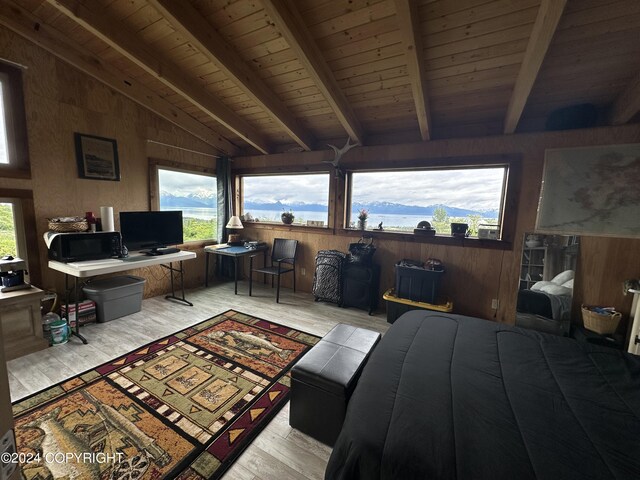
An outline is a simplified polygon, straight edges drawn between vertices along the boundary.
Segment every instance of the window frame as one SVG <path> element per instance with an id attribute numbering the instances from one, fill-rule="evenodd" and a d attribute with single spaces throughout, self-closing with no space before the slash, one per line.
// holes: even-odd
<path id="1" fill-rule="evenodd" d="M 31 178 L 28 147 L 27 128 L 21 68 L 0 61 L 0 81 L 7 90 L 3 96 L 5 117 L 5 121 L 9 162 L 5 164 L 0 164 L 0 176 L 15 178 Z"/>
<path id="2" fill-rule="evenodd" d="M 168 170 L 192 174 L 196 174 L 210 176 L 216 179 L 216 169 L 212 168 L 160 159 L 153 159 L 149 158 L 149 185 L 150 211 L 160 211 L 160 197 L 159 170 Z M 215 236 L 215 232 L 213 232 L 213 237 L 205 239 L 186 241 L 180 246 L 198 248 L 202 246 L 217 243 Z"/>
<path id="3" fill-rule="evenodd" d="M 257 177 L 305 175 L 315 175 L 324 174 L 328 176 L 327 218 L 327 223 L 323 226 L 314 226 L 303 224 L 286 224 L 275 221 L 246 222 L 252 227 L 262 228 L 309 229 L 316 232 L 327 232 L 334 229 L 335 219 L 335 199 L 334 190 L 331 172 L 325 168 L 312 169 L 310 168 L 302 170 L 298 168 L 294 170 L 277 170 L 279 171 L 261 169 L 249 170 L 242 169 L 233 172 L 233 180 L 235 193 L 234 204 L 234 211 L 240 215 L 244 215 L 244 191 L 243 178 L 248 177 Z"/>
<path id="4" fill-rule="evenodd" d="M 493 155 L 485 156 L 438 158 L 394 162 L 393 166 L 389 166 L 389 162 L 372 161 L 368 168 L 354 168 L 347 171 L 345 177 L 345 199 L 342 211 L 344 221 L 339 233 L 349 236 L 359 236 L 363 233 L 355 228 L 349 228 L 352 199 L 352 173 L 379 171 L 386 172 L 417 170 L 438 170 L 466 168 L 498 167 L 506 167 L 505 176 L 503 180 L 501 210 L 499 221 L 501 228 L 501 238 L 497 240 L 474 237 L 459 238 L 444 234 L 437 234 L 433 237 L 429 236 L 416 235 L 411 232 L 366 230 L 365 234 L 374 238 L 381 238 L 420 243 L 430 243 L 448 245 L 471 246 L 504 250 L 512 248 L 514 239 L 517 216 L 518 194 L 520 190 L 521 172 L 521 160 L 520 155 Z"/>
<path id="5" fill-rule="evenodd" d="M 18 248 L 22 250 L 19 255 L 24 253 L 24 256 L 19 256 L 27 263 L 28 277 L 29 283 L 37 286 L 42 284 L 42 275 L 39 251 L 40 245 L 39 237 L 37 233 L 34 203 L 32 190 L 0 188 L 0 202 L 13 204 L 14 210 L 14 227 L 16 231 L 16 241 Z"/>

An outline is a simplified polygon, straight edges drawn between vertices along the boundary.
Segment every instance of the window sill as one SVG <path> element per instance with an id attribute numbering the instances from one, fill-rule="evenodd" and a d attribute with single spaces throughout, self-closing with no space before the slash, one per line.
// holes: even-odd
<path id="1" fill-rule="evenodd" d="M 465 247 L 480 248 L 503 250 L 511 250 L 513 246 L 511 241 L 503 240 L 481 239 L 474 237 L 459 238 L 446 235 L 441 235 L 429 236 L 407 232 L 371 230 L 362 231 L 358 229 L 342 229 L 338 232 L 343 235 L 355 237 L 361 237 L 363 234 L 378 239 L 389 239 L 406 242 L 435 244 Z"/>
<path id="2" fill-rule="evenodd" d="M 334 232 L 327 226 L 320 227 L 318 226 L 311 226 L 299 224 L 286 224 L 274 222 L 243 222 L 245 229 L 262 229 L 284 231 L 303 231 L 330 235 Z"/>
<path id="3" fill-rule="evenodd" d="M 16 167 L 16 166 L 8 164 L 2 164 L 0 167 L 0 177 L 20 179 L 31 179 L 31 173 L 29 168 Z"/>

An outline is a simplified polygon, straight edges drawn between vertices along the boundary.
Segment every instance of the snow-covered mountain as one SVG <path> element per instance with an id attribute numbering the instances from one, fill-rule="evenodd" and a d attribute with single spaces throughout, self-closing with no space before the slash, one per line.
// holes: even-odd
<path id="1" fill-rule="evenodd" d="M 352 207 L 353 212 L 363 208 L 374 214 L 420 215 L 432 216 L 437 208 L 443 207 L 449 217 L 465 217 L 471 215 L 480 215 L 484 218 L 497 218 L 498 210 L 469 209 L 439 204 L 424 206 L 416 206 L 387 202 L 371 202 L 363 203 L 355 202 Z M 177 196 L 165 191 L 161 192 L 160 202 L 162 207 L 179 208 L 216 208 L 216 192 L 201 190 L 185 196 Z M 284 210 L 303 211 L 316 211 L 321 212 L 326 211 L 327 205 L 299 202 L 273 202 L 245 201 L 244 210 L 248 212 L 263 210 L 280 211 Z"/>
<path id="2" fill-rule="evenodd" d="M 216 192 L 209 191 L 202 189 L 185 196 L 178 196 L 166 191 L 161 191 L 160 196 L 160 206 L 163 207 L 176 208 L 180 207 L 185 208 L 216 208 Z"/>

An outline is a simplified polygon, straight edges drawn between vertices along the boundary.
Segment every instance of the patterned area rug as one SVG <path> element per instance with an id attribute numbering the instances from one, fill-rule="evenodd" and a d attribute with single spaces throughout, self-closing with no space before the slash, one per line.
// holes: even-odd
<path id="1" fill-rule="evenodd" d="M 57 478 L 89 480 L 164 479 L 194 480 L 219 478 L 251 441 L 286 402 L 289 394 L 291 366 L 317 342 L 319 338 L 281 325 L 233 311 L 232 310 L 160 340 L 15 403 L 13 407 L 19 453 L 27 460 L 21 465 L 23 477 L 29 480 Z"/>

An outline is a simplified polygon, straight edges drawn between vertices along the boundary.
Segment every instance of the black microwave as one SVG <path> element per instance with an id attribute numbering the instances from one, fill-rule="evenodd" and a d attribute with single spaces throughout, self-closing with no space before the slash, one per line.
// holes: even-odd
<path id="1" fill-rule="evenodd" d="M 121 235 L 120 232 L 80 232 L 76 233 L 63 233 L 56 235 L 52 240 L 48 252 L 48 259 L 62 262 L 75 262 L 80 261 L 104 259 L 121 255 L 122 247 Z"/>

